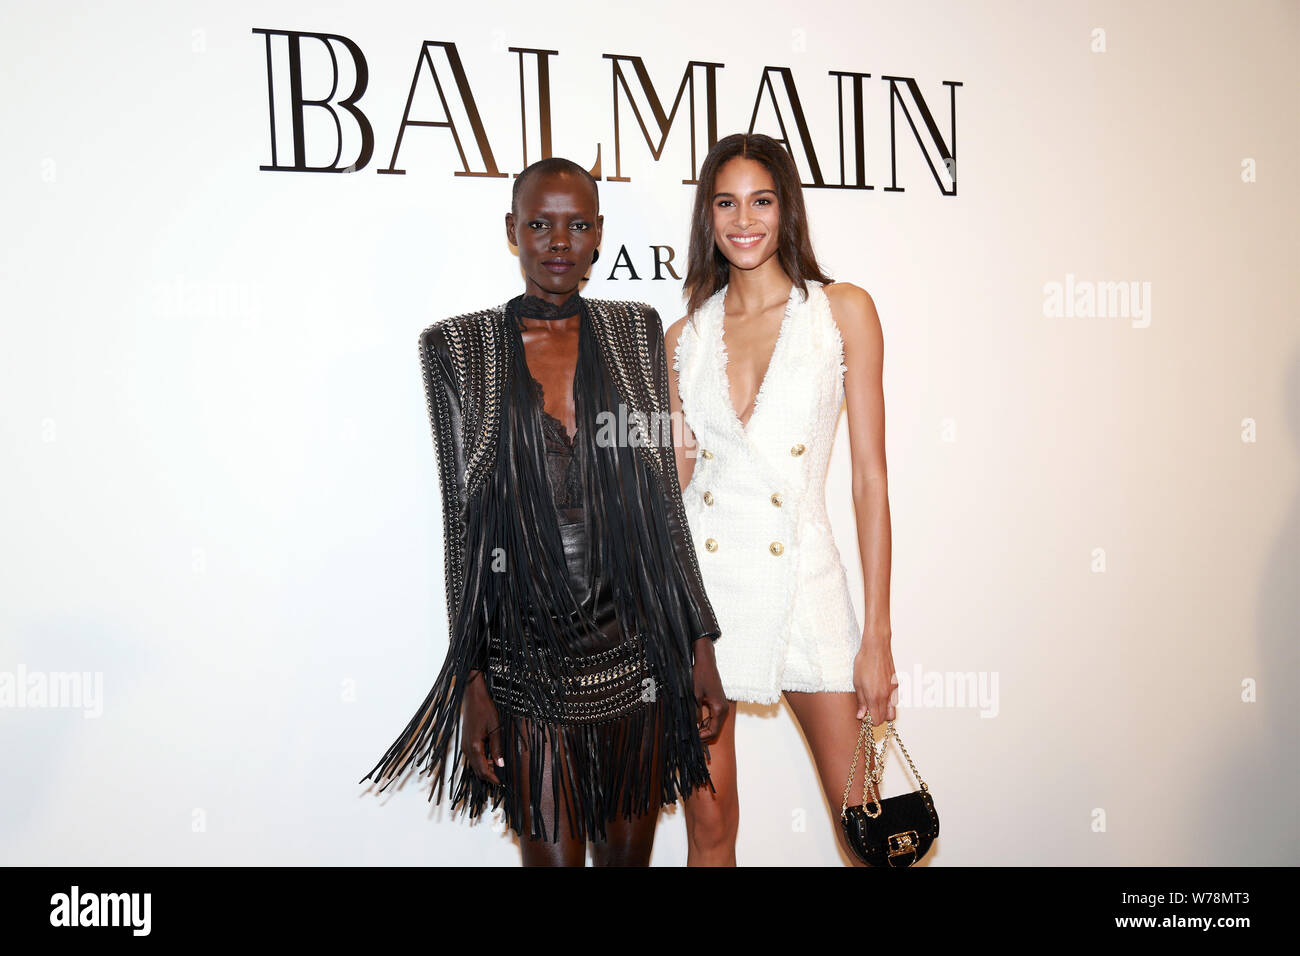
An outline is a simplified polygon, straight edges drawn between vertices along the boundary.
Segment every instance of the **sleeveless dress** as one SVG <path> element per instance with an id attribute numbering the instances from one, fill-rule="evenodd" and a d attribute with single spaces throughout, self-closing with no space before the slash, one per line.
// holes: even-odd
<path id="1" fill-rule="evenodd" d="M 768 704 L 779 699 L 781 691 L 853 691 L 853 663 L 862 635 L 850 597 L 847 575 L 832 535 L 825 505 L 825 478 L 844 395 L 843 343 L 821 284 L 810 280 L 806 296 L 793 286 L 774 350 L 748 423 L 741 425 L 730 399 L 723 331 L 725 287 L 713 295 L 682 328 L 674 357 L 684 417 L 697 438 L 695 468 L 682 497 L 702 576 L 724 638 L 715 645 L 716 663 L 728 698 Z"/>

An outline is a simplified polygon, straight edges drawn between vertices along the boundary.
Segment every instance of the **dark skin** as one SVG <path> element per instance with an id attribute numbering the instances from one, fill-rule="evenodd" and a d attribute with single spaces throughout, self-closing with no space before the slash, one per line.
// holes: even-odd
<path id="1" fill-rule="evenodd" d="M 559 306 L 580 288 L 601 240 L 603 223 L 594 186 L 584 177 L 568 172 L 534 173 L 521 187 L 516 207 L 504 217 L 508 242 L 517 248 L 527 293 Z M 522 319 L 525 356 L 531 375 L 542 385 L 547 412 L 558 418 L 572 437 L 577 429 L 574 383 L 578 348 L 580 315 L 554 320 Z M 485 780 L 500 784 L 495 768 L 504 766 L 499 715 L 480 672 L 472 671 L 462 707 L 462 750 L 472 771 Z M 643 815 L 608 822 L 606 840 L 590 842 L 594 866 L 648 866 L 659 810 L 657 806 Z M 715 742 L 722 730 L 730 707 L 717 671 L 712 641 L 706 637 L 694 642 L 693 688 L 700 705 L 699 733 L 702 741 Z M 524 866 L 584 866 L 588 843 L 567 833 L 561 807 L 561 833 L 558 842 L 521 840 Z M 518 793 L 528 793 L 527 763 L 523 779 L 517 782 Z M 551 827 L 550 804 L 544 807 L 547 830 Z M 529 809 L 525 804 L 525 833 L 530 831 Z M 545 780 L 542 788 L 549 801 L 550 781 Z M 542 766 L 549 767 L 550 755 L 546 753 Z"/>

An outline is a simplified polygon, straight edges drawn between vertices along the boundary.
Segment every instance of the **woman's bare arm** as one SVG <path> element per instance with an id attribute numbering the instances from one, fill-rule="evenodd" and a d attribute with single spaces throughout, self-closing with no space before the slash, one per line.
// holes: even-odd
<path id="1" fill-rule="evenodd" d="M 891 535 L 885 443 L 885 417 L 883 391 L 883 334 L 874 301 L 866 291 L 849 283 L 835 283 L 825 287 L 844 347 L 844 385 L 852 464 L 852 492 L 864 587 L 864 616 L 861 648 L 855 670 L 861 708 L 869 707 L 876 722 L 895 718 L 892 692 L 897 686 L 892 660 L 890 610 Z"/>

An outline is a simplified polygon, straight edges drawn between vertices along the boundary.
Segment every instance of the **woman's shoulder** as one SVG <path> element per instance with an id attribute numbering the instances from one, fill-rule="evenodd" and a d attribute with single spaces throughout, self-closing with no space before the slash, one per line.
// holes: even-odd
<path id="1" fill-rule="evenodd" d="M 847 355 L 866 348 L 877 354 L 882 346 L 882 331 L 879 317 L 873 297 L 864 289 L 852 283 L 838 281 L 823 286 L 830 308 L 831 318 L 839 333 Z"/>
<path id="2" fill-rule="evenodd" d="M 683 315 L 669 325 L 665 332 L 665 339 L 670 348 L 678 342 L 684 329 L 690 324 L 690 315 Z"/>
<path id="3" fill-rule="evenodd" d="M 849 310 L 861 309 L 870 306 L 874 308 L 874 302 L 869 292 L 863 288 L 853 283 L 844 281 L 833 281 L 822 285 L 823 290 L 832 304 L 838 306 L 842 304 Z"/>
<path id="4" fill-rule="evenodd" d="M 647 341 L 661 339 L 663 334 L 661 318 L 656 308 L 647 303 L 633 300 L 622 300 L 584 297 L 588 307 L 599 313 L 606 322 L 629 325 L 635 328 L 638 323 L 644 326 Z"/>
<path id="5" fill-rule="evenodd" d="M 460 334 L 468 334 L 481 330 L 488 319 L 504 314 L 505 302 L 491 307 L 462 313 L 440 319 L 423 329 L 419 338 L 421 347 L 433 350 L 445 350 L 448 345 L 448 338 Z"/>
<path id="6" fill-rule="evenodd" d="M 873 298 L 866 290 L 850 282 L 836 281 L 821 286 L 831 306 L 832 316 L 841 330 L 847 328 L 860 328 L 879 322 Z"/>
<path id="7" fill-rule="evenodd" d="M 652 316 L 657 320 L 659 315 L 656 309 L 648 303 L 635 300 L 627 300 L 600 298 L 590 298 L 583 296 L 589 307 L 596 307 L 606 312 L 628 314 L 639 316 Z"/>

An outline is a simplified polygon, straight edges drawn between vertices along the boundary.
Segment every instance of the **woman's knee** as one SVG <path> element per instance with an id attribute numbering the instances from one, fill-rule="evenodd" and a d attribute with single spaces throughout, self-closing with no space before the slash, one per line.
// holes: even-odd
<path id="1" fill-rule="evenodd" d="M 688 839 L 696 849 L 706 851 L 734 845 L 738 832 L 739 817 L 738 802 L 734 797 L 708 793 L 707 789 L 688 800 L 686 812 L 686 823 Z"/>

